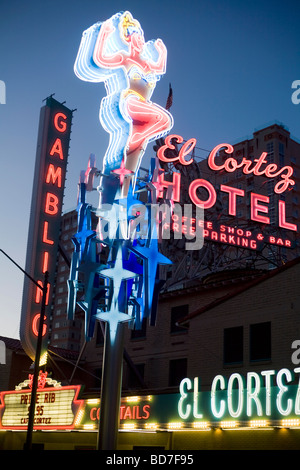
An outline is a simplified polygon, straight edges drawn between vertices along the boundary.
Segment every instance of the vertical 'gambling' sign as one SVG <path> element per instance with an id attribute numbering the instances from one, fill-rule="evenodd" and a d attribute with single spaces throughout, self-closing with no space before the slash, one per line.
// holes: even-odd
<path id="1" fill-rule="evenodd" d="M 57 101 L 52 97 L 46 98 L 46 104 L 41 108 L 38 138 L 29 227 L 26 263 L 26 272 L 42 286 L 45 271 L 49 271 L 49 285 L 46 302 L 41 358 L 47 349 L 49 316 L 48 309 L 54 280 L 55 266 L 58 248 L 59 232 L 69 147 L 72 118 L 72 111 Z M 42 298 L 42 291 L 25 276 L 24 285 L 20 329 L 20 338 L 25 352 L 34 360 L 35 355 Z"/>

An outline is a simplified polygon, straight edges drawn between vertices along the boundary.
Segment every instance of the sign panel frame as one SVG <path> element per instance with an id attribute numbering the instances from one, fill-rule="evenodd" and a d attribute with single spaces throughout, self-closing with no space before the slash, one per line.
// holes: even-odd
<path id="1" fill-rule="evenodd" d="M 72 122 L 72 111 L 52 97 L 46 98 L 46 104 L 41 108 L 32 196 L 25 270 L 36 282 L 42 286 L 45 272 L 49 273 L 49 281 L 44 322 L 41 359 L 46 352 L 48 345 L 49 313 L 48 313 L 54 280 L 57 256 L 62 209 Z M 32 282 L 26 275 L 24 281 L 20 328 L 20 339 L 26 354 L 34 360 L 38 335 L 38 329 L 42 297 L 42 290 Z"/>
<path id="2" fill-rule="evenodd" d="M 34 426 L 34 430 L 70 430 L 75 428 L 76 420 L 84 402 L 78 398 L 81 386 L 75 385 L 76 386 L 48 387 L 37 390 Z M 0 392 L 0 429 L 7 430 L 27 430 L 29 409 L 31 394 L 31 389 L 20 390 Z"/>

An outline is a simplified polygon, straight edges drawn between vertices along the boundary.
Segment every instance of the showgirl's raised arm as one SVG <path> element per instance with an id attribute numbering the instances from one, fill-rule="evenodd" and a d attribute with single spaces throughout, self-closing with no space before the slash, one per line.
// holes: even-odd
<path id="1" fill-rule="evenodd" d="M 112 34 L 116 30 L 112 23 L 111 18 L 102 24 L 96 43 L 93 58 L 96 64 L 100 67 L 119 67 L 123 65 L 125 57 L 123 53 L 118 52 L 111 55 L 106 54 L 105 51 L 107 41 Z"/>
<path id="2" fill-rule="evenodd" d="M 167 54 L 167 50 L 165 45 L 161 39 L 157 39 L 154 43 L 154 45 L 159 54 L 158 58 L 156 62 L 152 61 L 151 62 L 151 68 L 153 72 L 160 74 L 164 74 L 166 71 Z"/>

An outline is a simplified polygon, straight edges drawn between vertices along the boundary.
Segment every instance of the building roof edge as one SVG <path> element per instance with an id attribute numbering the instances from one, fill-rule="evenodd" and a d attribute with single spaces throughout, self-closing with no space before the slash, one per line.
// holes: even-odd
<path id="1" fill-rule="evenodd" d="M 300 256 L 283 265 L 259 277 L 252 280 L 240 287 L 238 287 L 233 291 L 213 301 L 207 305 L 200 308 L 196 310 L 180 320 L 177 324 L 183 325 L 198 316 L 229 300 L 255 286 L 287 270 L 300 263 Z"/>

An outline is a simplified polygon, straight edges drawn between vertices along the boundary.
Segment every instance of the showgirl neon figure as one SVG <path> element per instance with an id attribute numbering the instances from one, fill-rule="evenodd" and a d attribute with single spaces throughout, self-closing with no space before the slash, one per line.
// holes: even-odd
<path id="1" fill-rule="evenodd" d="M 96 23 L 84 32 L 74 67 L 75 73 L 80 79 L 92 82 L 104 82 L 107 94 L 101 101 L 99 117 L 101 124 L 109 134 L 109 144 L 103 160 L 100 184 L 97 188 L 100 194 L 99 206 L 96 211 L 86 201 L 86 192 L 93 189 L 94 176 L 99 176 L 94 157 L 90 158 L 87 172 L 81 174 L 78 196 L 78 232 L 73 236 L 74 249 L 68 283 L 69 291 L 67 312 L 69 319 L 74 319 L 76 304 L 85 312 L 85 338 L 87 342 L 93 337 L 96 321 L 105 322 L 105 347 L 102 380 L 99 441 L 103 450 L 115 449 L 118 424 L 123 356 L 124 322 L 132 329 L 140 329 L 144 318 L 148 318 L 151 325 L 155 325 L 158 295 L 162 284 L 159 266 L 172 263 L 158 251 L 157 228 L 152 222 L 150 207 L 156 197 L 151 189 L 152 169 L 144 179 L 137 175 L 143 154 L 149 141 L 154 140 L 167 134 L 173 125 L 173 118 L 165 109 L 150 101 L 157 82 L 166 71 L 167 50 L 160 39 L 145 43 L 140 23 L 127 11 L 115 15 L 103 23 Z M 134 224 L 139 211 L 144 209 L 147 216 L 140 226 Z M 129 237 L 121 238 L 121 234 L 124 220 L 127 226 L 133 229 Z M 97 231 L 92 231 L 91 214 L 93 210 L 99 220 Z M 114 229 L 104 235 L 105 220 L 112 222 Z M 142 194 L 147 196 L 147 203 L 138 198 Z M 118 215 L 114 220 L 114 208 Z"/>
<path id="2" fill-rule="evenodd" d="M 144 34 L 139 22 L 127 11 L 115 15 L 102 23 L 97 23 L 84 32 L 74 67 L 76 75 L 83 80 L 95 82 L 105 82 L 107 96 L 102 99 L 100 109 L 100 121 L 105 130 L 110 134 L 109 146 L 104 157 L 103 166 L 103 174 L 109 176 L 113 171 L 136 175 L 148 142 L 154 140 L 167 134 L 173 126 L 173 119 L 171 114 L 163 108 L 150 100 L 157 82 L 166 71 L 167 49 L 161 39 L 152 40 L 145 43 Z M 127 195 L 129 178 L 124 178 L 123 195 Z"/>

